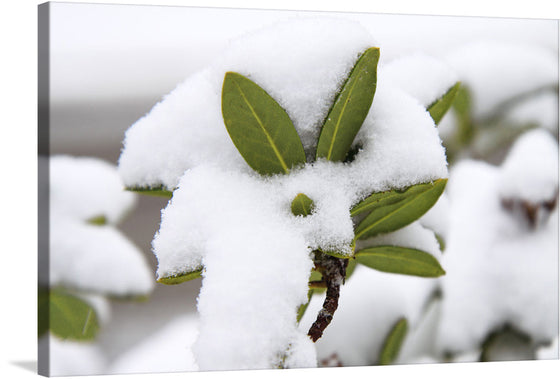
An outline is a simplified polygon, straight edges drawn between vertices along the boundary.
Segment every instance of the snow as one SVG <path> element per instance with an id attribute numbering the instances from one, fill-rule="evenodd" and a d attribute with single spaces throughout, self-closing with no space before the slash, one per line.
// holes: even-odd
<path id="1" fill-rule="evenodd" d="M 143 295 L 152 291 L 154 284 L 154 277 L 140 250 L 117 230 L 110 226 L 100 226 L 83 224 L 59 215 L 53 210 L 51 214 L 50 255 L 50 280 L 52 286 L 61 285 L 82 290 L 121 296 L 132 295 Z"/>
<path id="2" fill-rule="evenodd" d="M 552 200 L 558 195 L 558 145 L 555 138 L 546 130 L 538 129 L 524 134 L 517 139 L 503 165 L 500 180 L 500 194 L 503 199 L 514 199 L 526 201 L 535 204 Z"/>
<path id="3" fill-rule="evenodd" d="M 221 113 L 221 87 L 211 85 L 209 77 L 212 73 L 208 70 L 203 70 L 191 76 L 153 108 L 148 115 L 137 121 L 125 134 L 124 147 L 119 162 L 119 173 L 128 187 L 147 186 L 157 187 L 163 184 L 169 189 L 175 188 L 184 171 L 189 168 L 205 163 L 217 162 L 226 167 L 244 167 L 245 163 L 231 142 L 224 125 Z"/>
<path id="4" fill-rule="evenodd" d="M 47 337 L 43 337 L 38 340 L 39 350 L 46 351 L 46 345 L 48 345 L 49 353 L 49 376 L 93 375 L 97 375 L 104 374 L 107 364 L 102 352 L 99 347 L 91 343 L 79 342 L 65 341 L 50 335 Z"/>
<path id="5" fill-rule="evenodd" d="M 118 169 L 127 186 L 163 186 L 174 190 L 173 197 L 162 212 L 161 226 L 152 243 L 158 262 L 158 277 L 167 277 L 203 268 L 203 284 L 198 300 L 200 332 L 192 350 L 200 370 L 214 370 L 285 367 L 314 367 L 317 360 L 311 345 L 303 342 L 306 332 L 296 327 L 296 309 L 307 300 L 307 283 L 312 264 L 310 252 L 318 248 L 349 256 L 353 253 L 351 246 L 354 237 L 349 208 L 372 192 L 404 187 L 447 177 L 445 153 L 433 121 L 420 101 L 396 86 L 380 69 L 378 76 L 378 85 L 372 107 L 355 141 L 363 147 L 352 163 L 318 161 L 293 170 L 287 175 L 263 177 L 252 171 L 236 150 L 227 133 L 221 117 L 221 85 L 226 71 L 236 71 L 251 78 L 277 100 L 290 116 L 301 138 L 308 157 L 312 157 L 321 124 L 339 87 L 361 52 L 376 43 L 359 24 L 329 18 L 304 18 L 283 22 L 249 34 L 231 42 L 228 49 L 213 64 L 188 78 L 127 131 Z M 414 241 L 433 253 L 439 251 L 434 236 L 416 225 L 402 232 L 402 239 L 421 236 Z M 294 217 L 290 211 L 290 203 L 298 193 L 304 193 L 315 202 L 315 212 L 307 217 Z M 450 81 L 442 76 L 433 88 L 446 88 Z M 430 292 L 431 286 L 413 285 L 417 291 Z M 418 308 L 409 304 L 409 313 Z"/>
<path id="6" fill-rule="evenodd" d="M 121 354 L 108 368 L 107 373 L 114 374 L 146 373 L 167 372 L 180 372 L 197 371 L 198 369 L 191 350 L 191 346 L 195 340 L 198 333 L 197 328 L 197 318 L 193 315 L 182 315 L 175 318 L 147 337 L 138 344 Z"/>
<path id="7" fill-rule="evenodd" d="M 548 91 L 532 96 L 521 102 L 513 108 L 505 116 L 505 120 L 511 123 L 524 124 L 533 124 L 553 132 L 558 131 L 558 95 L 552 91 Z"/>
<path id="8" fill-rule="evenodd" d="M 502 41 L 487 40 L 464 44 L 453 50 L 445 57 L 450 66 L 454 68 L 463 84 L 467 86 L 472 95 L 472 104 L 475 117 L 485 117 L 495 110 L 497 106 L 509 99 L 546 86 L 551 86 L 558 83 L 558 64 L 557 55 L 554 51 L 537 45 Z"/>
<path id="9" fill-rule="evenodd" d="M 411 55 L 398 58 L 379 68 L 384 72 L 384 79 L 390 81 L 394 86 L 403 90 L 420 101 L 423 106 L 427 107 L 440 98 L 459 80 L 457 74 L 447 65 L 439 59 L 423 54 L 418 53 Z"/>
<path id="10" fill-rule="evenodd" d="M 445 191 L 440 197 L 434 206 L 419 219 L 420 224 L 425 227 L 433 231 L 444 239 L 447 235 L 449 223 L 449 199 Z"/>
<path id="11" fill-rule="evenodd" d="M 522 138 L 509 154 L 503 167 L 496 167 L 478 161 L 462 161 L 455 166 L 451 173 L 447 192 L 450 200 L 450 221 L 446 252 L 441 261 L 447 272 L 446 276 L 441 278 L 443 297 L 441 318 L 436 343 L 440 352 L 447 351 L 457 353 L 477 350 L 488 334 L 507 323 L 532 337 L 535 342 L 548 342 L 558 334 L 558 210 L 557 205 L 551 215 L 535 228 L 529 228 L 524 220 L 520 219 L 523 215 L 511 212 L 502 206 L 501 192 L 514 189 L 513 193 L 534 195 L 536 186 L 557 181 L 557 169 L 552 170 L 558 154 L 549 154 L 551 141 L 545 140 L 543 145 L 534 145 L 535 139 L 541 142 L 542 132 L 533 132 Z M 534 148 L 543 150 L 543 156 L 537 159 L 531 170 L 524 169 L 531 163 L 522 163 L 514 181 L 509 178 L 510 162 L 517 162 L 517 153 L 526 152 L 525 147 L 531 152 L 523 157 L 531 162 L 530 154 L 540 155 Z M 534 178 L 548 178 L 543 182 L 535 182 Z M 540 164 L 547 168 L 545 173 Z"/>
<path id="12" fill-rule="evenodd" d="M 202 166 L 186 172 L 182 179 L 169 204 L 162 212 L 161 226 L 153 241 L 153 248 L 158 260 L 158 277 L 164 277 L 176 275 L 182 272 L 190 272 L 200 267 L 205 256 L 209 249 L 207 245 L 213 241 L 220 233 L 228 233 L 233 228 L 247 228 L 252 235 L 251 227 L 260 227 L 262 222 L 267 223 L 278 219 L 285 224 L 290 224 L 282 219 L 292 219 L 288 208 L 281 214 L 269 200 L 279 190 L 254 175 L 240 174 L 229 171 L 225 171 L 215 167 Z"/>
<path id="13" fill-rule="evenodd" d="M 168 253 L 179 262 L 191 258 L 184 253 L 173 254 L 173 250 L 184 249 L 199 252 L 194 257 L 201 257 L 204 267 L 202 288 L 198 300 L 198 310 L 200 314 L 200 335 L 193 349 L 200 370 L 264 368 L 270 368 L 279 365 L 282 359 L 280 355 L 297 336 L 296 323 L 296 308 L 307 299 L 307 281 L 312 265 L 307 245 L 295 226 L 289 221 L 293 218 L 288 209 L 282 214 L 275 210 L 269 200 L 271 186 L 260 182 L 258 178 L 205 167 L 201 167 L 187 172 L 168 207 L 164 212 L 160 231 L 154 242 L 154 248 L 161 264 L 157 274 L 162 275 L 161 269 L 175 266 L 162 260 L 167 257 L 164 246 L 173 249 Z M 169 243 L 162 246 L 163 241 L 179 237 L 174 230 L 180 230 L 186 244 Z M 180 210 L 178 219 L 168 218 L 168 212 Z M 201 195 L 209 200 L 201 202 Z"/>
<path id="14" fill-rule="evenodd" d="M 307 335 L 300 333 L 288 348 L 287 356 L 283 366 L 286 368 L 304 368 L 315 367 L 317 364 L 317 353 L 315 347 L 315 345 Z"/>
<path id="15" fill-rule="evenodd" d="M 114 167 L 100 159 L 63 156 L 51 156 L 49 160 L 49 190 L 51 202 L 49 216 L 50 230 L 49 241 L 50 286 L 66 286 L 76 290 L 121 296 L 148 294 L 153 289 L 154 281 L 151 271 L 140 250 L 113 226 L 130 208 L 134 202 L 134 194 L 123 192 L 123 185 Z M 89 219 L 103 215 L 108 221 L 107 225 L 92 225 L 87 222 Z"/>
<path id="16" fill-rule="evenodd" d="M 115 224 L 135 205 L 135 194 L 123 191 L 123 184 L 114 166 L 102 160 L 95 158 L 59 155 L 49 157 L 50 169 L 49 173 L 50 181 L 50 206 L 58 212 L 63 212 L 71 217 L 85 221 L 94 217 L 103 216 L 107 219 L 108 223 Z"/>
<path id="17" fill-rule="evenodd" d="M 433 121 L 422 105 L 401 90 L 383 84 L 383 78 L 381 72 L 375 97 L 369 114 L 357 137 L 357 141 L 363 142 L 363 150 L 356 158 L 351 168 L 354 192 L 367 193 L 371 191 L 382 191 L 391 188 L 401 188 L 414 184 L 429 182 L 436 179 L 447 177 L 447 164 L 443 147 Z"/>

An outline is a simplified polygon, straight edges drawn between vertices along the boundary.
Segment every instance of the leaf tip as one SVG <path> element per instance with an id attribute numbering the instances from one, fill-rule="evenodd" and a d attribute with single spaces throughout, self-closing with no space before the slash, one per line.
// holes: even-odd
<path id="1" fill-rule="evenodd" d="M 371 47 L 367 49 L 366 50 L 364 54 L 372 54 L 378 56 L 380 55 L 380 48 L 378 47 Z"/>

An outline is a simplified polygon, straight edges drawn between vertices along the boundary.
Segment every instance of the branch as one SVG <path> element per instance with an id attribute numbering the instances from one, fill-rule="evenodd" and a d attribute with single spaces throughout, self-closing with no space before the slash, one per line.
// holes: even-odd
<path id="1" fill-rule="evenodd" d="M 326 297 L 322 308 L 318 313 L 317 318 L 308 331 L 308 335 L 314 343 L 322 336 L 323 332 L 332 320 L 334 313 L 338 306 L 338 302 L 340 291 L 340 287 L 344 282 L 348 263 L 348 259 L 343 259 L 324 254 L 319 252 L 315 257 L 315 267 L 322 275 L 327 288 Z"/>

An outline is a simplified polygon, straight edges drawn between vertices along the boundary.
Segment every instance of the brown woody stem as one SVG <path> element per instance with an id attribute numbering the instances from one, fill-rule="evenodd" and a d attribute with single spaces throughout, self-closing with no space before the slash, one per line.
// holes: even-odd
<path id="1" fill-rule="evenodd" d="M 318 313 L 317 318 L 308 331 L 308 335 L 314 343 L 321 337 L 325 328 L 329 325 L 338 306 L 338 302 L 340 291 L 340 287 L 344 282 L 348 263 L 348 259 L 338 258 L 318 252 L 315 256 L 315 268 L 322 274 L 323 280 L 326 286 L 326 297 L 322 308 Z"/>

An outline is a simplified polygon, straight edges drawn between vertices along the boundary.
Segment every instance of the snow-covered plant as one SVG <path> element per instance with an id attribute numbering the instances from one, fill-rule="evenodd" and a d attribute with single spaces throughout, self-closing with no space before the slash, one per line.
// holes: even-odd
<path id="1" fill-rule="evenodd" d="M 222 110 L 226 127 L 235 145 L 249 165 L 261 175 L 288 174 L 293 168 L 307 163 L 304 148 L 288 115 L 275 100 L 256 84 L 240 74 L 229 72 L 225 76 L 222 95 Z M 397 246 L 388 245 L 367 247 L 349 255 L 347 250 L 327 250 L 318 248 L 313 251 L 314 268 L 320 275 L 320 279 L 310 281 L 310 288 L 325 287 L 327 291 L 323 307 L 308 332 L 309 337 L 315 342 L 321 337 L 324 329 L 330 322 L 338 305 L 339 289 L 345 279 L 349 258 L 355 257 L 358 262 L 381 271 L 395 273 L 428 277 L 436 277 L 445 273 L 433 256 L 420 250 Z M 370 48 L 362 54 L 339 91 L 322 126 L 316 149 L 316 158 L 337 162 L 349 162 L 357 152 L 349 150 L 367 114 L 374 96 L 377 78 L 378 48 Z M 362 216 L 360 221 L 355 223 L 354 238 L 351 243 L 352 252 L 356 241 L 395 231 L 413 222 L 433 206 L 443 191 L 446 180 L 439 179 L 432 183 L 419 184 L 408 187 L 373 193 L 350 209 L 351 216 Z M 300 192 L 291 202 L 291 210 L 294 215 L 304 217 L 314 214 L 314 201 Z M 432 109 L 444 108 L 447 96 Z"/>
<path id="2" fill-rule="evenodd" d="M 472 42 L 464 45 L 460 45 L 446 53 L 444 58 L 461 78 L 463 84 L 454 103 L 452 110 L 442 123 L 441 134 L 446 148 L 449 161 L 470 157 L 487 160 L 502 155 L 522 133 L 535 128 L 546 128 L 556 134 L 558 129 L 558 64 L 556 52 L 538 45 L 531 45 L 523 41 L 503 42 L 490 40 Z"/>
<path id="3" fill-rule="evenodd" d="M 40 271 L 39 286 L 39 337 L 49 332 L 60 339 L 72 341 L 86 341 L 94 339 L 101 325 L 109 316 L 108 297 L 123 298 L 141 298 L 147 296 L 154 287 L 150 270 L 141 253 L 115 226 L 134 204 L 134 195 L 123 191 L 123 185 L 114 166 L 95 158 L 60 156 L 53 156 L 39 160 L 41 165 L 48 165 L 49 183 L 41 183 L 41 195 L 48 195 L 49 213 L 49 241 L 44 241 L 39 259 L 49 269 Z"/>
<path id="4" fill-rule="evenodd" d="M 451 172 L 448 192 L 450 203 L 450 217 L 446 251 L 442 260 L 449 275 L 441 279 L 441 314 L 436 333 L 436 347 L 439 352 L 454 356 L 474 352 L 475 359 L 492 359 L 492 347 L 500 336 L 505 335 L 518 340 L 532 349 L 552 342 L 558 334 L 558 143 L 547 130 L 539 129 L 524 133 L 513 145 L 502 165 L 495 166 L 479 161 L 465 160 L 458 163 Z"/>
<path id="5" fill-rule="evenodd" d="M 231 43 L 213 65 L 191 76 L 127 131 L 119 164 L 121 175 L 129 189 L 172 197 L 162 213 L 161 226 L 152 243 L 158 262 L 158 282 L 174 284 L 202 276 L 202 286 L 198 300 L 199 334 L 191 349 L 199 370 L 248 368 L 311 367 L 316 365 L 315 341 L 319 339 L 336 311 L 340 287 L 356 262 L 379 271 L 425 277 L 437 277 L 445 273 L 434 256 L 438 248 L 434 233 L 421 227 L 418 220 L 434 205 L 445 187 L 447 174 L 445 154 L 435 126 L 450 105 L 457 90 L 456 79 L 446 71 L 414 95 L 393 76 L 383 74 L 383 64 L 378 71 L 379 51 L 371 37 L 360 25 L 340 19 L 297 19 L 257 31 Z M 304 332 L 298 325 L 311 292 L 326 287 L 326 298 L 312 325 Z M 402 320 L 389 335 L 383 355 L 384 363 L 393 360 L 407 323 Z"/>

